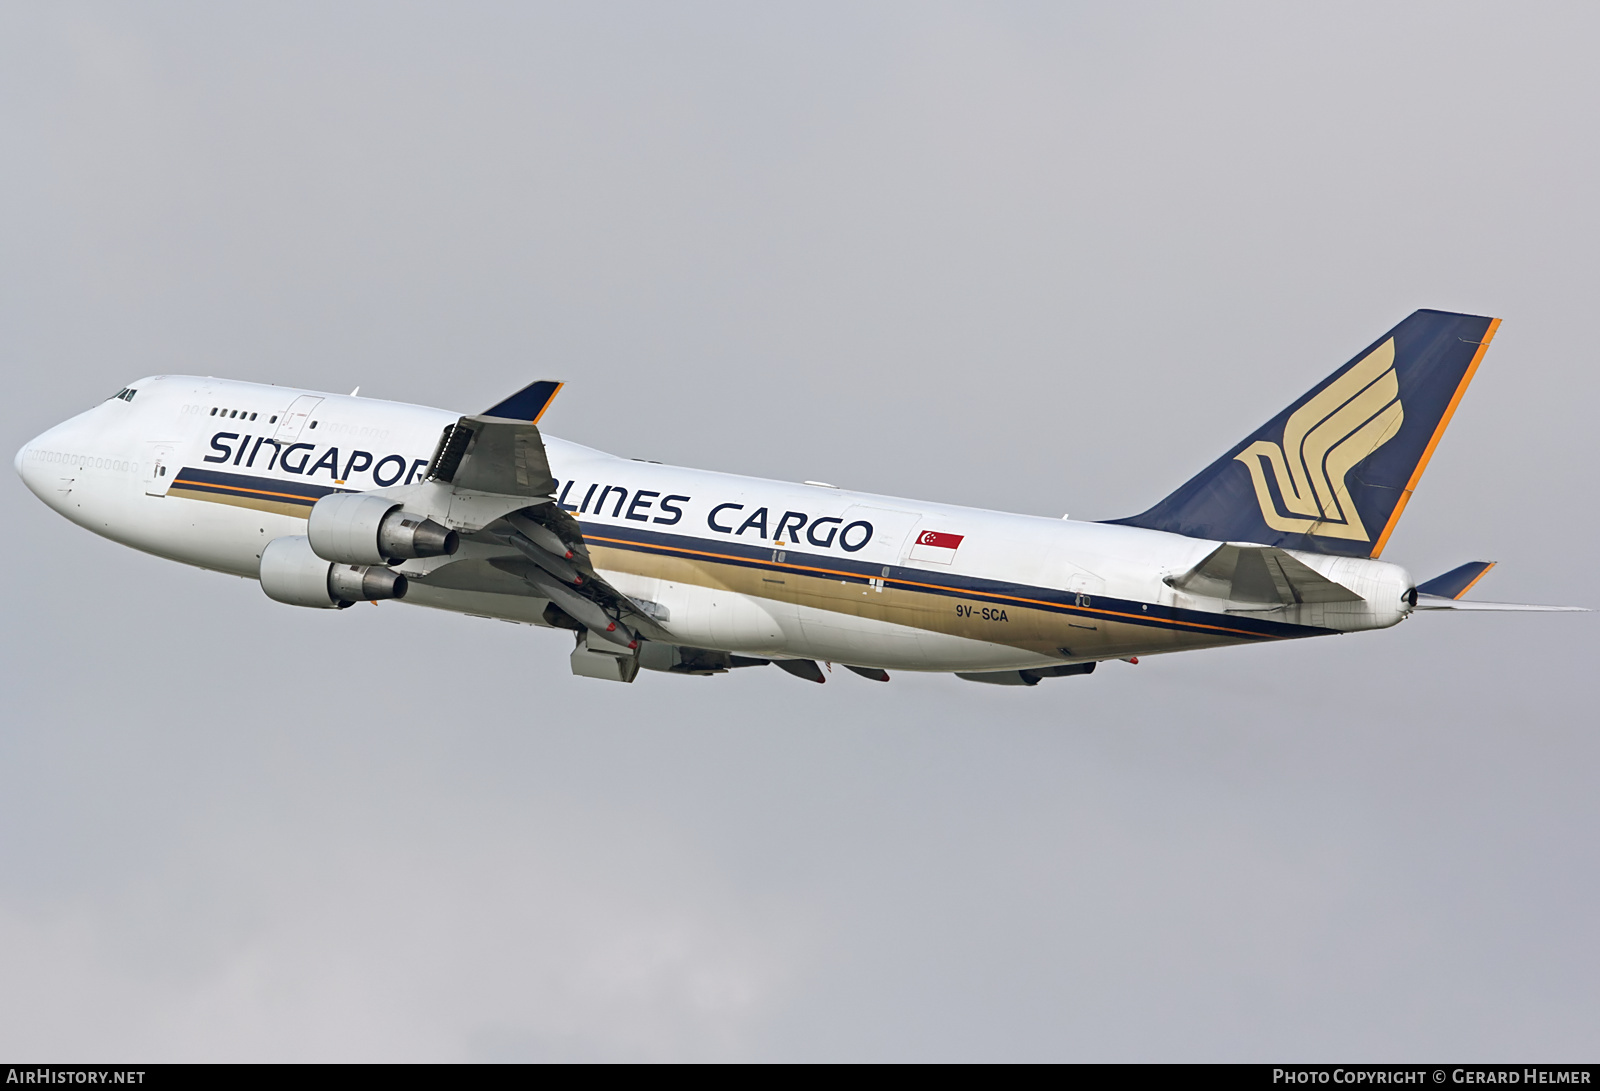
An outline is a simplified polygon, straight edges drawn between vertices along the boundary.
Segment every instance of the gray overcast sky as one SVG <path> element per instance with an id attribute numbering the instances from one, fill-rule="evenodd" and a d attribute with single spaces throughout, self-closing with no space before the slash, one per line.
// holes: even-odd
<path id="1" fill-rule="evenodd" d="M 1108 518 L 1142 510 L 1418 306 L 1500 315 L 1506 323 L 1385 556 L 1425 578 L 1469 559 L 1500 559 L 1480 597 L 1597 605 L 1594 405 L 1600 17 L 1591 5 L 412 5 L 0 5 L 0 438 L 6 451 L 148 372 L 195 372 L 477 410 L 536 377 L 570 382 L 544 424 L 554 434 L 631 456 L 1049 515 Z M 1019 692 L 906 674 L 881 687 L 846 674 L 819 690 L 773 670 L 613 686 L 568 675 L 565 635 L 386 604 L 331 616 L 274 605 L 251 583 L 139 556 L 59 520 L 5 473 L 8 532 L 0 754 L 0 1054 L 33 1059 L 1594 1059 L 1600 1031 L 1600 854 L 1593 615 L 1420 617 L 1386 633 L 1145 660 Z"/>

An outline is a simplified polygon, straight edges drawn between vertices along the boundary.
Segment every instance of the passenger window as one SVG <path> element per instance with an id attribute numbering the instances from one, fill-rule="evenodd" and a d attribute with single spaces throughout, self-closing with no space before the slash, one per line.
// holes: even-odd
<path id="1" fill-rule="evenodd" d="M 275 414 L 270 418 L 269 423 L 276 423 L 278 418 Z"/>
<path id="2" fill-rule="evenodd" d="M 310 425 L 310 429 L 315 429 L 319 423 L 316 421 L 312 421 Z"/>
<path id="3" fill-rule="evenodd" d="M 218 414 L 218 407 L 213 407 L 210 412 L 210 415 L 214 417 Z"/>
<path id="4" fill-rule="evenodd" d="M 256 419 L 257 415 L 256 413 L 252 412 L 249 417 L 250 420 L 253 421 Z"/>

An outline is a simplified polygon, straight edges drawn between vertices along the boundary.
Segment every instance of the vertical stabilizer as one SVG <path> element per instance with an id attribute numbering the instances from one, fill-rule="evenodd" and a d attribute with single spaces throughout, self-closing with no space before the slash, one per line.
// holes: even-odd
<path id="1" fill-rule="evenodd" d="M 1420 309 L 1149 511 L 1112 522 L 1221 541 L 1247 542 L 1346 556 L 1379 557 L 1499 325 L 1499 319 Z"/>

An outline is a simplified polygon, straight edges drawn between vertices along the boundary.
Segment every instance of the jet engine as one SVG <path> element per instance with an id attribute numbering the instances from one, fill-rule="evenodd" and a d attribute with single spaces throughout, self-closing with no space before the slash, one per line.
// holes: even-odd
<path id="1" fill-rule="evenodd" d="M 323 497 L 313 506 L 308 523 L 309 542 L 316 555 L 326 560 L 348 565 L 374 565 L 392 563 L 407 559 L 455 554 L 459 544 L 457 533 L 427 517 L 403 511 L 400 504 L 391 499 L 368 493 L 334 493 Z"/>
<path id="2" fill-rule="evenodd" d="M 386 567 L 335 563 L 317 555 L 306 536 L 286 536 L 272 540 L 262 552 L 259 577 L 262 588 L 269 597 L 282 603 L 317 608 L 346 608 L 355 602 L 403 598 L 409 588 L 406 577 Z"/>

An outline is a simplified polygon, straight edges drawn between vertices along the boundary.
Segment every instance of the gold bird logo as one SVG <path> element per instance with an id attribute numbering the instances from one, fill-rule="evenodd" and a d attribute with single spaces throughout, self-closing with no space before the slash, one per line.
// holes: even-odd
<path id="1" fill-rule="evenodd" d="M 1397 435 L 1404 418 L 1394 366 L 1395 346 L 1391 337 L 1294 412 L 1285 423 L 1281 445 L 1260 439 L 1234 457 L 1249 469 L 1264 522 L 1274 530 L 1359 541 L 1371 540 L 1350 495 L 1345 478 L 1353 467 Z M 1266 472 L 1269 468 L 1286 511 L 1280 511 L 1267 483 Z"/>

